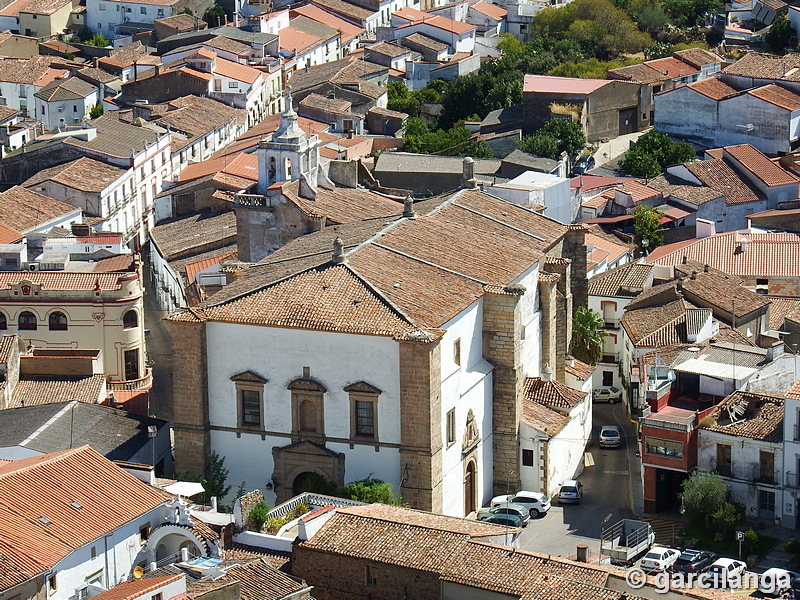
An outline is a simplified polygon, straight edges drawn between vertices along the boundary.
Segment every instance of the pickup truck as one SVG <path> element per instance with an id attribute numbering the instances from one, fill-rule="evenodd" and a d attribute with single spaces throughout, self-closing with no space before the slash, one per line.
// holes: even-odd
<path id="1" fill-rule="evenodd" d="M 608 556 L 614 564 L 632 564 L 655 543 L 655 533 L 648 522 L 624 519 L 601 531 L 601 556 Z"/>

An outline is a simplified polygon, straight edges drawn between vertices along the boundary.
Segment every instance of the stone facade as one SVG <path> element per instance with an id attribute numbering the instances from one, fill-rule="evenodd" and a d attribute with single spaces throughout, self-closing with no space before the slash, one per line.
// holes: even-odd
<path id="1" fill-rule="evenodd" d="M 204 474 L 209 464 L 211 446 L 208 407 L 207 361 L 205 325 L 201 323 L 178 321 L 167 321 L 171 339 L 181 341 L 172 345 L 173 359 L 173 426 L 176 468 L 190 476 L 200 476 Z"/>
<path id="2" fill-rule="evenodd" d="M 402 475 L 400 493 L 404 500 L 416 508 L 436 512 L 442 512 L 442 453 L 440 381 L 441 369 L 441 349 L 438 343 L 429 343 L 417 341 L 401 341 L 400 346 L 400 392 L 401 422 L 401 445 L 400 452 Z"/>
<path id="3" fill-rule="evenodd" d="M 492 405 L 493 433 L 493 452 L 494 494 L 501 494 L 503 490 L 520 488 L 519 425 L 522 415 L 522 393 L 525 377 L 521 361 L 521 327 L 519 300 L 526 290 L 521 286 L 509 286 L 499 293 L 488 293 L 484 295 L 483 316 L 483 357 L 493 365 L 493 401 Z"/>
<path id="4" fill-rule="evenodd" d="M 376 600 L 398 600 L 410 595 L 416 598 L 441 598 L 441 584 L 438 573 L 351 558 L 338 554 L 320 552 L 305 548 L 302 544 L 293 548 L 292 563 L 293 574 L 304 579 L 307 584 L 314 587 L 314 597 L 318 600 L 362 600 L 367 597 Z"/>

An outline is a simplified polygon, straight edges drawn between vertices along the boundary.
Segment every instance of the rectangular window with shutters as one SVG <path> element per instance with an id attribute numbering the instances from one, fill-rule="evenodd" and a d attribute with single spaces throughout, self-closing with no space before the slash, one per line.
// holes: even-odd
<path id="1" fill-rule="evenodd" d="M 728 477 L 731 476 L 731 446 L 726 444 L 717 444 L 716 451 L 717 449 L 717 459 L 716 470 L 719 475 Z"/>
<path id="2" fill-rule="evenodd" d="M 242 423 L 245 425 L 261 425 L 261 394 L 256 390 L 241 389 L 241 407 Z"/>
<path id="3" fill-rule="evenodd" d="M 355 402 L 356 417 L 356 435 L 367 437 L 374 437 L 375 432 L 374 423 L 374 402 L 370 401 L 359 401 L 361 400 Z"/>
<path id="4" fill-rule="evenodd" d="M 534 451 L 531 449 L 522 449 L 522 460 L 523 466 L 527 466 L 531 467 L 534 466 Z"/>
<path id="5" fill-rule="evenodd" d="M 455 409 L 451 409 L 446 416 L 446 427 L 447 443 L 448 447 L 455 443 L 456 438 L 455 425 Z"/>

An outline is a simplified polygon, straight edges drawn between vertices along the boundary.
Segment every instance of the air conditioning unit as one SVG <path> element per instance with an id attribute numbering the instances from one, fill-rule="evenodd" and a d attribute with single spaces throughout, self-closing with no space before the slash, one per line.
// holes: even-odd
<path id="1" fill-rule="evenodd" d="M 89 596 L 88 595 L 88 585 L 83 585 L 85 586 L 80 587 L 75 590 L 75 600 L 87 600 Z"/>
<path id="2" fill-rule="evenodd" d="M 39 263 L 32 263 L 28 264 L 27 269 L 30 271 L 39 271 L 40 267 Z"/>

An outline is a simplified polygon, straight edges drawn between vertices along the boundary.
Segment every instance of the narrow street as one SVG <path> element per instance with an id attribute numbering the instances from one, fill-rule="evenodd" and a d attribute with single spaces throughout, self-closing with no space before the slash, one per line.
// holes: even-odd
<path id="1" fill-rule="evenodd" d="M 145 284 L 144 304 L 145 308 L 144 326 L 148 332 L 146 336 L 147 358 L 152 364 L 153 386 L 150 392 L 150 413 L 159 418 L 172 422 L 173 417 L 172 402 L 172 365 L 171 342 L 169 334 L 162 319 L 165 315 L 158 305 L 152 287 L 150 271 L 146 264 L 143 269 L 143 276 Z"/>
<path id="2" fill-rule="evenodd" d="M 583 499 L 579 505 L 559 505 L 556 500 L 547 515 L 539 519 L 531 521 L 520 537 L 520 548 L 567 557 L 576 555 L 577 544 L 586 544 L 595 561 L 599 550 L 601 522 L 608 517 L 606 524 L 611 525 L 624 518 L 636 518 L 631 509 L 630 465 L 636 463 L 629 460 L 636 450 L 635 432 L 626 415 L 623 406 L 618 403 L 613 405 L 597 403 L 593 409 L 593 429 L 592 438 L 586 451 L 594 465 L 587 467 L 577 479 L 585 485 Z M 623 435 L 623 445 L 618 448 L 600 448 L 597 442 L 600 427 L 604 425 L 619 425 Z"/>

